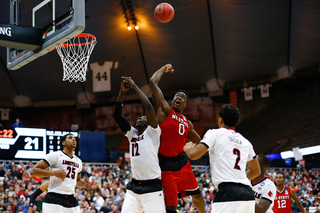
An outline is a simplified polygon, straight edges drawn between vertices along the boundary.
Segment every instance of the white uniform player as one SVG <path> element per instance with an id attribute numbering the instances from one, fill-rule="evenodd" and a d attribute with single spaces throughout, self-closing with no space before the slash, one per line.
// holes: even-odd
<path id="1" fill-rule="evenodd" d="M 127 132 L 126 136 L 130 143 L 130 158 L 132 170 L 132 177 L 137 180 L 142 180 L 161 179 L 161 170 L 159 164 L 158 155 L 158 151 L 160 144 L 160 138 L 161 130 L 159 126 L 155 128 L 148 126 L 141 136 L 138 134 L 138 130 L 131 126 L 131 130 Z"/>
<path id="2" fill-rule="evenodd" d="M 77 178 L 78 174 L 82 172 L 82 161 L 76 156 L 74 154 L 72 158 L 62 151 L 59 151 L 48 154 L 43 160 L 47 162 L 50 170 L 62 170 L 66 171 L 66 178 L 63 180 L 54 176 L 51 176 L 47 194 L 44 200 L 43 205 L 43 211 L 46 213 L 52 213 L 57 212 L 56 209 L 65 207 L 69 208 L 70 212 L 80 212 L 79 205 L 73 206 L 71 202 L 68 207 L 64 204 L 61 204 L 59 197 L 66 200 L 69 198 L 72 202 L 74 195 L 75 189 L 77 182 Z"/>
<path id="3" fill-rule="evenodd" d="M 271 202 L 270 206 L 269 207 L 266 212 L 267 213 L 273 213 L 273 209 L 274 201 L 276 194 L 276 187 L 275 185 L 270 179 L 266 178 L 261 181 L 261 182 L 254 184 L 252 184 L 252 189 L 254 193 L 255 197 L 255 201 L 259 204 L 261 199 L 265 199 Z"/>
<path id="4" fill-rule="evenodd" d="M 247 186 L 251 186 L 250 182 L 246 175 L 246 168 L 247 162 L 253 160 L 256 155 L 254 151 L 251 143 L 239 133 L 235 132 L 235 130 L 231 128 L 220 128 L 216 129 L 208 130 L 203 138 L 200 143 L 204 144 L 208 148 L 210 161 L 212 182 L 219 190 L 221 189 L 220 184 L 223 183 L 239 183 Z M 243 212 L 247 212 L 254 212 L 254 208 L 250 211 L 247 208 L 252 208 L 252 204 L 255 201 L 249 199 L 241 204 L 235 197 L 232 201 L 224 202 L 214 202 L 212 206 L 212 210 L 216 212 L 229 212 L 228 209 L 232 209 L 234 208 L 238 209 L 244 208 Z M 242 197 L 246 200 L 248 198 Z M 229 203 L 226 205 L 224 204 Z"/>
<path id="5" fill-rule="evenodd" d="M 218 189 L 211 207 L 213 212 L 236 213 L 255 213 L 255 199 L 251 187 L 250 181 L 261 174 L 260 167 L 251 143 L 234 129 L 238 122 L 240 117 L 239 109 L 230 104 L 224 104 L 219 111 L 218 129 L 208 130 L 199 144 L 196 144 L 191 141 L 184 146 L 184 150 L 190 159 L 194 160 L 198 159 L 208 151 L 209 153 L 212 176 L 212 182 Z"/>
<path id="6" fill-rule="evenodd" d="M 66 173 L 66 178 L 63 180 L 54 176 L 50 176 L 50 183 L 48 188 L 48 192 L 54 192 L 54 193 L 70 195 L 74 194 L 74 190 L 76 186 L 77 182 L 77 175 L 82 172 L 82 161 L 78 157 L 74 155 L 72 158 L 62 151 L 56 151 L 58 152 L 54 152 L 47 154 L 44 158 L 44 160 L 48 163 L 50 171 L 51 170 L 65 170 L 67 174 Z"/>
<path id="7" fill-rule="evenodd" d="M 132 181 L 127 184 L 127 191 L 121 213 L 166 213 L 163 190 L 161 184 L 161 171 L 158 158 L 158 151 L 160 144 L 160 139 L 161 131 L 157 121 L 154 109 L 146 95 L 138 88 L 131 78 L 123 77 L 125 80 L 121 83 L 121 87 L 114 111 L 112 115 L 122 131 L 129 141 L 130 156 L 132 175 Z M 129 88 L 133 88 L 139 96 L 142 103 L 146 110 L 146 116 L 139 117 L 134 128 L 131 126 L 126 118 L 122 116 L 122 104 L 125 93 Z"/>
<path id="8" fill-rule="evenodd" d="M 234 129 L 220 128 L 216 129 L 208 130 L 203 138 L 200 143 L 204 143 L 208 147 L 211 166 L 212 180 L 214 185 L 218 188 L 221 182 L 230 182 L 239 183 L 250 186 L 250 182 L 246 176 L 245 169 L 246 171 L 246 163 L 254 159 L 256 155 L 254 151 L 251 143 L 239 133 L 236 133 Z M 221 162 L 218 164 L 214 162 Z"/>
<path id="9" fill-rule="evenodd" d="M 85 187 L 89 190 L 91 188 L 91 184 L 88 180 L 84 181 L 80 179 L 81 177 L 80 173 L 82 172 L 82 162 L 77 156 L 73 155 L 73 151 L 76 147 L 77 143 L 75 137 L 71 134 L 66 134 L 61 139 L 61 143 L 63 147 L 63 151 L 59 151 L 53 152 L 45 156 L 43 160 L 39 161 L 32 169 L 30 173 L 31 175 L 41 177 L 50 177 L 50 182 L 48 188 L 48 192 L 44 198 L 43 207 L 43 213 L 66 213 L 70 212 L 74 213 L 80 213 L 80 208 L 78 202 L 74 196 L 75 188 L 76 186 L 80 188 Z"/>
<path id="10" fill-rule="evenodd" d="M 158 159 L 158 151 L 160 144 L 160 137 L 161 131 L 158 125 L 156 130 L 149 125 L 142 135 L 138 135 L 138 130 L 133 127 L 126 134 L 130 143 L 130 157 L 132 172 L 132 182 L 128 184 L 125 200 L 122 208 L 122 212 L 142 212 L 143 210 L 146 212 L 165 212 L 164 205 L 164 197 L 161 185 L 156 184 L 161 180 L 161 172 Z M 139 189 L 138 185 L 144 185 L 144 187 Z M 159 203 L 163 203 L 163 205 L 159 205 Z"/>

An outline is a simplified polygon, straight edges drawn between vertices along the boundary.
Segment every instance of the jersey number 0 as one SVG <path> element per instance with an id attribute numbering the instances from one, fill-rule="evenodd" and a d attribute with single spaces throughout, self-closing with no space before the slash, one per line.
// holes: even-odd
<path id="1" fill-rule="evenodd" d="M 180 135 L 184 135 L 185 131 L 185 126 L 183 124 L 179 123 L 179 131 L 178 131 Z"/>

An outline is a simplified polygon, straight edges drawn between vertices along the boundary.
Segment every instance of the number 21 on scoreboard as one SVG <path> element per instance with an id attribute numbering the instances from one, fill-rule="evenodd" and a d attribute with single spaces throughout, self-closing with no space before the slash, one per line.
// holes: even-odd
<path id="1" fill-rule="evenodd" d="M 26 144 L 24 147 L 25 150 L 38 150 L 39 148 L 39 139 L 37 137 L 33 139 L 30 137 L 26 137 L 24 140 L 24 141 Z"/>

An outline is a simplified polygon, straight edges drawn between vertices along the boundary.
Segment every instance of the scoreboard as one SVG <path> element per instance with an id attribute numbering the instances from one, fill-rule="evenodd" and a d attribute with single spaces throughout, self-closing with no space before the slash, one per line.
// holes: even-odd
<path id="1" fill-rule="evenodd" d="M 56 151 L 62 149 L 60 140 L 63 135 L 71 133 L 77 138 L 78 138 L 78 132 L 62 131 L 49 130 L 36 128 L 15 128 L 13 129 L 6 129 L 0 130 L 0 159 L 5 159 L 9 160 L 16 159 L 43 159 L 45 155 L 51 152 Z M 77 139 L 78 143 L 74 153 L 78 153 L 79 147 L 79 143 L 78 139 Z"/>

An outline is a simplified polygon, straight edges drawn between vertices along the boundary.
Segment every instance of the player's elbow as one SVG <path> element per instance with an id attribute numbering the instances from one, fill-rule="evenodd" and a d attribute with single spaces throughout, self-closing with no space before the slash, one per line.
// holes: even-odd
<path id="1" fill-rule="evenodd" d="M 154 76 L 152 76 L 149 81 L 149 87 L 152 87 L 150 88 L 157 86 L 157 81 Z"/>
<path id="2" fill-rule="evenodd" d="M 35 167 L 33 167 L 30 171 L 30 176 L 35 176 Z"/>

